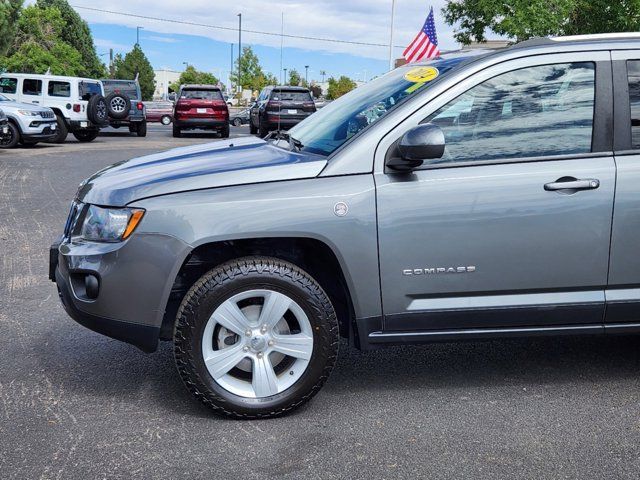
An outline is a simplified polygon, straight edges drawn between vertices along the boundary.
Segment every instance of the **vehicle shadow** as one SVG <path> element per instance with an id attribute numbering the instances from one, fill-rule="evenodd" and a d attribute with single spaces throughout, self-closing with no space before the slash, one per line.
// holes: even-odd
<path id="1" fill-rule="evenodd" d="M 396 392 L 399 398 L 411 391 L 442 391 L 442 395 L 448 395 L 447 391 L 498 388 L 514 384 L 523 386 L 595 383 L 636 379 L 640 370 L 640 337 L 559 337 L 477 342 L 445 343 L 417 346 L 392 347 L 373 351 L 361 352 L 342 342 L 338 363 L 323 391 L 332 398 L 355 394 L 389 396 Z M 133 347 L 79 328 L 72 324 L 62 329 L 66 334 L 56 335 L 56 342 L 48 341 L 56 346 L 41 359 L 50 376 L 63 383 L 68 391 L 78 390 L 95 397 L 106 397 L 128 402 L 141 397 L 163 409 L 182 414 L 211 417 L 210 411 L 192 398 L 182 384 L 173 362 L 172 344 L 163 341 L 155 354 L 147 355 Z"/>

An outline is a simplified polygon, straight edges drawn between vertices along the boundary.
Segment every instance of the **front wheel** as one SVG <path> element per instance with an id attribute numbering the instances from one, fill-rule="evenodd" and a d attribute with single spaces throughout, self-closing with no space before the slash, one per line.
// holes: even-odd
<path id="1" fill-rule="evenodd" d="M 20 133 L 17 127 L 12 122 L 8 122 L 8 133 L 0 138 L 0 148 L 6 149 L 10 148 L 14 148 L 19 142 L 21 138 Z"/>
<path id="2" fill-rule="evenodd" d="M 234 126 L 239 127 L 242 125 L 242 120 L 240 118 L 236 117 L 237 118 L 234 118 L 232 123 L 233 123 Z"/>
<path id="3" fill-rule="evenodd" d="M 171 117 L 167 115 L 163 115 L 161 119 L 161 124 L 167 126 L 170 124 L 171 124 Z"/>
<path id="4" fill-rule="evenodd" d="M 337 319 L 332 304 L 321 286 L 308 274 L 293 264 L 273 258 L 247 257 L 226 263 L 210 271 L 197 281 L 186 295 L 179 309 L 174 330 L 174 352 L 177 368 L 186 386 L 194 396 L 217 413 L 236 418 L 265 418 L 285 414 L 302 405 L 318 392 L 330 374 L 337 357 L 339 340 Z"/>

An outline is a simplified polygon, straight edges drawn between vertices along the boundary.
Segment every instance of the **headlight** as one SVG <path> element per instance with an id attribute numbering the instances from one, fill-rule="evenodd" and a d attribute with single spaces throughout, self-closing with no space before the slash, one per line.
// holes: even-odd
<path id="1" fill-rule="evenodd" d="M 36 111 L 24 110 L 17 110 L 17 111 L 20 115 L 27 116 L 35 117 L 40 116 L 40 113 Z"/>
<path id="2" fill-rule="evenodd" d="M 91 204 L 87 209 L 81 229 L 80 236 L 85 240 L 101 242 L 116 242 L 121 241 L 129 237 L 136 227 L 144 215 L 144 210 L 140 209 L 126 208 L 102 208 Z"/>

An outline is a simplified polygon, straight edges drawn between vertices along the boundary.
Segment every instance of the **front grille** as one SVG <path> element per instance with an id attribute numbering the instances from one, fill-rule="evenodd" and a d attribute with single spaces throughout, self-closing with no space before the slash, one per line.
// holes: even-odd
<path id="1" fill-rule="evenodd" d="M 49 110 L 44 110 L 39 112 L 41 117 L 44 118 L 54 118 L 55 116 L 54 112 Z"/>

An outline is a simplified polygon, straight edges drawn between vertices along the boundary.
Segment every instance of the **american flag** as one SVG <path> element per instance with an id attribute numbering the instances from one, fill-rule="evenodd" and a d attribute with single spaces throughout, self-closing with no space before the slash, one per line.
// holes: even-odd
<path id="1" fill-rule="evenodd" d="M 436 57 L 440 54 L 434 22 L 433 8 L 431 8 L 428 16 L 421 30 L 420 31 L 408 47 L 404 50 L 403 55 L 407 62 L 410 63 L 418 61 L 424 58 L 432 58 Z"/>

